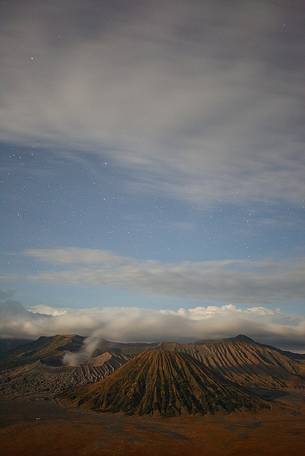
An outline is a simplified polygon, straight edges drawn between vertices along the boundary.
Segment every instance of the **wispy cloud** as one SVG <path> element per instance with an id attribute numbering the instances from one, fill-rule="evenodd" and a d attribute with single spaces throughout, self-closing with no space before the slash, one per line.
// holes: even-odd
<path id="1" fill-rule="evenodd" d="M 169 263 L 152 260 L 142 260 L 116 255 L 108 251 L 74 248 L 58 248 L 56 249 L 34 249 L 26 250 L 24 254 L 33 258 L 57 265 L 56 270 L 43 271 L 26 276 L 30 280 L 54 283 L 87 284 L 94 286 L 99 285 L 109 285 L 150 294 L 172 296 L 207 301 L 214 301 L 226 303 L 246 303 L 259 305 L 269 303 L 286 303 L 294 301 L 303 302 L 305 294 L 305 258 L 276 261 L 269 259 L 258 261 L 231 259 L 208 261 L 189 261 Z M 62 269 L 63 265 L 70 267 Z"/>
<path id="2" fill-rule="evenodd" d="M 30 257 L 35 258 L 46 261 L 50 263 L 63 264 L 95 264 L 110 263 L 110 264 L 123 262 L 123 257 L 116 255 L 109 251 L 94 249 L 73 248 L 68 248 L 40 249 L 28 249 L 24 251 L 25 255 Z"/>
<path id="3" fill-rule="evenodd" d="M 0 93 L 0 140 L 70 150 L 71 155 L 94 153 L 109 158 L 116 164 L 129 170 L 129 190 L 165 195 L 193 203 L 238 202 L 282 200 L 297 203 L 303 201 L 305 193 L 304 131 L 303 48 L 303 27 L 300 11 L 266 2 L 236 1 L 234 7 L 227 1 L 188 2 L 173 0 L 166 2 L 130 1 L 126 7 L 118 9 L 107 2 L 56 0 L 49 4 L 31 1 L 27 2 L 8 2 L 2 5 L 0 32 L 1 84 Z"/>

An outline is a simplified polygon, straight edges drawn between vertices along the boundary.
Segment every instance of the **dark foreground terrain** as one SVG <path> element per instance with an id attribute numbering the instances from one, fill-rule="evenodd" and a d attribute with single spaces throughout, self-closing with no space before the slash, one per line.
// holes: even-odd
<path id="1" fill-rule="evenodd" d="M 79 456 L 116 455 L 137 455 L 142 456 L 161 455 L 217 455 L 221 456 L 232 455 L 305 455 L 305 403 L 304 394 L 291 393 L 276 400 L 273 404 L 273 409 L 256 412 L 236 412 L 232 414 L 223 414 L 200 416 L 184 416 L 170 418 L 153 416 L 127 416 L 122 414 L 96 413 L 79 409 L 64 409 L 53 401 L 31 400 L 0 400 L 0 453 L 6 456 L 33 456 L 37 455 L 52 456 L 70 455 Z"/>

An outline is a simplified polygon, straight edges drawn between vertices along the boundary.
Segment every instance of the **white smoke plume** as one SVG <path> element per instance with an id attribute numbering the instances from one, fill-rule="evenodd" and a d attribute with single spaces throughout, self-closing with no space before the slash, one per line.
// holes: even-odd
<path id="1" fill-rule="evenodd" d="M 63 359 L 63 363 L 71 367 L 75 367 L 85 363 L 92 358 L 93 354 L 98 346 L 100 341 L 100 337 L 87 337 L 84 341 L 82 348 L 79 352 L 66 352 Z"/>

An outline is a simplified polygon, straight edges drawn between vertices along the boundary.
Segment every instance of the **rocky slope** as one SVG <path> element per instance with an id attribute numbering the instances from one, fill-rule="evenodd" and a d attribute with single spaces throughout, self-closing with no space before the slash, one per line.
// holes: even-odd
<path id="1" fill-rule="evenodd" d="M 92 359 L 88 362 L 75 367 L 60 365 L 56 366 L 47 364 L 46 359 L 14 368 L 3 371 L 0 377 L 0 397 L 33 397 L 42 396 L 46 398 L 53 397 L 78 385 L 82 385 L 95 382 L 100 380 L 111 374 L 116 369 L 124 364 L 129 358 L 128 356 L 119 354 L 107 352 Z"/>
<path id="2" fill-rule="evenodd" d="M 168 343 L 154 344 L 113 342 L 104 340 L 93 341 L 94 352 L 88 361 L 83 337 L 75 335 L 43 337 L 7 351 L 0 359 L 0 397 L 38 397 L 51 398 L 59 395 L 70 403 L 102 411 L 122 411 L 126 413 L 175 415 L 182 413 L 207 413 L 265 406 L 265 402 L 259 399 L 270 399 L 292 388 L 305 389 L 305 366 L 304 357 L 290 353 L 265 345 L 259 344 L 245 336 L 215 341 L 203 341 L 188 344 Z"/>
<path id="3" fill-rule="evenodd" d="M 101 339 L 94 341 L 95 349 L 88 361 L 88 355 L 84 349 L 84 337 L 77 335 L 58 335 L 50 337 L 40 337 L 34 341 L 25 341 L 19 346 L 4 351 L 0 359 L 0 397 L 17 397 L 24 396 L 35 397 L 39 396 L 52 397 L 77 385 L 82 385 L 98 381 L 106 377 L 136 354 L 157 344 L 111 342 Z M 68 361 L 73 359 L 73 363 Z"/>
<path id="4" fill-rule="evenodd" d="M 68 394 L 68 398 L 74 405 L 83 406 L 102 412 L 124 412 L 128 414 L 157 414 L 169 416 L 184 414 L 203 414 L 221 411 L 229 412 L 242 409 L 256 409 L 267 405 L 256 396 L 249 394 L 245 389 L 221 377 L 188 354 L 176 352 L 160 348 L 141 353 L 102 381 L 82 388 L 78 388 L 75 392 Z"/>
<path id="5" fill-rule="evenodd" d="M 187 353 L 199 361 L 206 367 L 218 374 L 242 386 L 264 389 L 283 389 L 296 386 L 305 387 L 305 383 L 303 375 L 303 368 L 304 362 L 300 359 L 294 359 L 284 352 L 273 347 L 260 344 L 245 336 L 238 336 L 234 338 L 215 341 L 205 341 L 194 344 L 186 344 L 166 343 L 161 345 L 169 350 Z"/>
<path id="6" fill-rule="evenodd" d="M 55 336 L 47 337 L 43 336 L 34 341 L 31 341 L 12 350 L 7 351 L 0 361 L 0 369 L 5 369 L 28 365 L 37 361 L 44 361 L 45 359 L 46 364 L 57 366 L 61 365 L 65 352 L 76 352 L 80 350 L 83 344 L 84 337 L 77 335 L 57 335 Z"/>

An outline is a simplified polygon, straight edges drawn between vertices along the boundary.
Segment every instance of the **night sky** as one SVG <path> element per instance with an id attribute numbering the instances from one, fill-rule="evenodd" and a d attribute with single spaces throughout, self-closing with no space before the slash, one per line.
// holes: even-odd
<path id="1" fill-rule="evenodd" d="M 118 340 L 143 340 L 220 337 L 244 333 L 263 341 L 298 350 L 305 350 L 305 7 L 302 0 L 127 1 L 55 0 L 51 2 L 0 0 L 0 336 L 35 337 L 42 334 L 71 333 L 96 334 Z"/>

